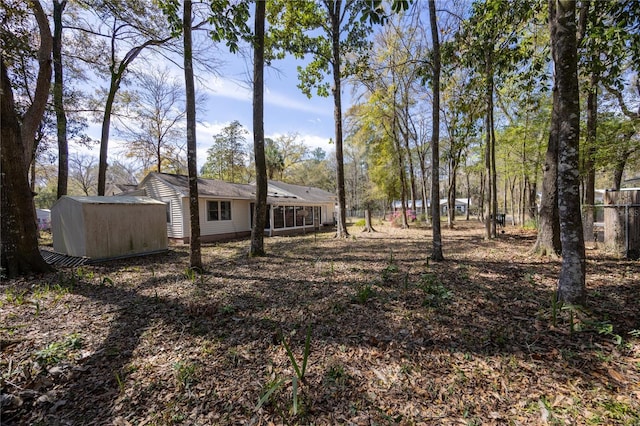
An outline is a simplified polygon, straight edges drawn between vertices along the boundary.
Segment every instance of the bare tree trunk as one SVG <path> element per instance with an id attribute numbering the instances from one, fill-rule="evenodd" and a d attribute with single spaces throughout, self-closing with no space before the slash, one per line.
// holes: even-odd
<path id="1" fill-rule="evenodd" d="M 432 42 L 433 48 L 433 81 L 432 132 L 431 142 L 432 156 L 432 174 L 431 197 L 432 197 L 431 208 L 433 219 L 432 223 L 433 239 L 433 247 L 431 257 L 432 260 L 439 261 L 444 260 L 442 245 L 439 197 L 439 137 L 440 115 L 440 85 L 441 59 L 439 38 L 436 15 L 435 0 L 428 0 Z"/>
<path id="2" fill-rule="evenodd" d="M 254 66 L 253 97 L 253 123 L 254 145 L 254 156 L 256 175 L 256 199 L 252 232 L 251 237 L 250 256 L 264 256 L 264 231 L 266 222 L 267 206 L 267 173 L 264 142 L 264 59 L 265 11 L 266 1 L 257 1 L 255 16 Z"/>
<path id="3" fill-rule="evenodd" d="M 493 76 L 492 49 L 488 47 L 485 53 L 486 102 L 485 123 L 486 138 L 485 141 L 485 163 L 486 185 L 485 226 L 485 239 L 491 239 L 496 237 L 496 224 L 497 202 L 495 170 L 495 151 L 493 125 Z"/>
<path id="4" fill-rule="evenodd" d="M 33 200 L 33 193 L 30 189 L 28 173 L 30 161 L 35 150 L 35 132 L 37 127 L 30 124 L 41 122 L 48 96 L 51 77 L 51 65 L 50 60 L 52 48 L 51 34 L 46 16 L 39 2 L 35 0 L 30 3 L 37 21 L 41 43 L 38 55 L 39 60 L 38 81 L 34 95 L 34 102 L 28 109 L 24 117 L 29 126 L 20 126 L 16 112 L 11 84 L 4 61 L 4 57 L 0 54 L 0 113 L 3 122 L 0 128 L 0 185 L 0 233 L 3 237 L 0 241 L 0 275 L 11 277 L 36 272 L 48 272 L 54 269 L 44 261 L 39 251 L 36 218 Z"/>
<path id="5" fill-rule="evenodd" d="M 510 186 L 510 209 L 512 217 L 512 225 L 516 227 L 517 221 L 516 214 L 515 197 L 516 179 L 517 178 L 513 177 L 512 182 Z M 505 208 L 505 214 L 506 212 L 506 206 Z"/>
<path id="6" fill-rule="evenodd" d="M 617 161 L 614 166 L 613 186 L 612 190 L 618 190 L 621 188 L 622 178 L 624 173 L 624 169 L 626 165 L 626 158 Z"/>
<path id="7" fill-rule="evenodd" d="M 40 37 L 40 46 L 38 52 L 38 62 L 39 66 L 33 100 L 31 104 L 23 116 L 21 122 L 21 131 L 20 135 L 22 139 L 24 161 L 27 169 L 35 157 L 37 146 L 36 135 L 41 125 L 43 115 L 46 108 L 50 90 L 52 67 L 52 62 L 51 58 L 53 47 L 53 39 L 51 33 L 47 16 L 43 10 L 39 1 L 28 2 L 33 10 L 38 25 Z"/>
<path id="8" fill-rule="evenodd" d="M 69 165 L 68 164 L 67 120 L 63 100 L 63 72 L 61 48 L 62 40 L 62 15 L 67 3 L 67 0 L 53 0 L 53 7 L 54 32 L 53 39 L 53 56 L 54 78 L 53 96 L 57 125 L 58 153 L 58 166 L 57 199 L 67 194 Z"/>
<path id="9" fill-rule="evenodd" d="M 189 187 L 190 233 L 190 267 L 194 269 L 202 271 L 201 243 L 200 232 L 199 203 L 197 165 L 196 120 L 195 92 L 192 59 L 192 37 L 191 33 L 192 9 L 192 0 L 185 0 L 184 3 L 183 29 L 184 33 L 184 63 L 186 94 L 187 149 L 188 153 L 187 161 L 188 165 Z"/>
<path id="10" fill-rule="evenodd" d="M 393 134 L 397 156 L 398 166 L 398 171 L 400 180 L 401 192 L 401 227 L 404 229 L 408 228 L 407 215 L 407 209 L 406 196 L 407 192 L 406 187 L 406 178 L 403 152 L 397 137 L 397 133 L 395 130 L 396 124 L 395 126 L 396 119 L 394 114 L 393 125 Z"/>
<path id="11" fill-rule="evenodd" d="M 344 170 L 343 143 L 342 113 L 341 98 L 341 65 L 340 42 L 340 15 L 342 11 L 342 1 L 338 0 L 330 5 L 330 14 L 332 29 L 333 82 L 334 84 L 332 89 L 334 101 L 335 146 L 338 205 L 338 212 L 336 237 L 341 238 L 346 238 L 349 236 L 346 224 L 346 202 Z"/>
<path id="12" fill-rule="evenodd" d="M 468 221 L 470 217 L 470 201 L 471 197 L 470 180 L 469 174 L 467 171 L 466 176 L 466 190 L 467 199 L 466 216 L 466 220 Z"/>
<path id="13" fill-rule="evenodd" d="M 555 64 L 556 83 L 558 98 L 558 111 L 554 110 L 553 119 L 557 121 L 559 150 L 558 161 L 558 202 L 562 251 L 562 265 L 558 281 L 558 301 L 571 304 L 583 304 L 586 296 L 585 277 L 585 252 L 582 223 L 580 211 L 579 174 L 579 136 L 580 116 L 579 93 L 577 69 L 577 47 L 575 14 L 576 2 L 569 0 L 550 0 L 550 15 L 552 50 Z"/>
<path id="14" fill-rule="evenodd" d="M 448 220 L 448 229 L 454 229 L 455 215 L 456 212 L 455 207 L 455 198 L 457 191 L 457 181 L 456 177 L 457 171 L 457 166 L 452 166 L 450 161 L 449 186 L 447 196 L 448 212 L 447 216 Z"/>
<path id="15" fill-rule="evenodd" d="M 586 145 L 586 153 L 584 157 L 585 180 L 584 185 L 584 237 L 586 241 L 593 241 L 594 237 L 595 207 L 595 161 L 597 129 L 597 94 L 598 76 L 594 71 L 590 76 L 589 92 L 587 96 L 587 130 L 585 143 Z"/>
<path id="16" fill-rule="evenodd" d="M 489 110 L 490 124 L 489 130 L 491 134 L 490 164 L 491 176 L 490 180 L 491 190 L 491 208 L 493 215 L 493 219 L 491 222 L 491 237 L 494 238 L 497 236 L 497 228 L 496 230 L 498 207 L 497 180 L 496 159 L 495 149 L 496 143 L 494 115 L 494 109 L 493 94 L 494 90 L 493 79 L 493 75 L 492 73 L 491 84 L 491 91 L 492 95 L 490 98 L 490 106 Z"/>
<path id="17" fill-rule="evenodd" d="M 544 168 L 541 202 L 539 212 L 538 230 L 536 243 L 532 249 L 532 252 L 543 256 L 548 255 L 559 255 L 561 252 L 559 218 L 557 203 L 558 192 L 557 183 L 558 145 L 558 130 L 552 120 Z M 554 89 L 554 105 L 556 102 L 556 94 Z"/>
<path id="18" fill-rule="evenodd" d="M 363 232 L 376 232 L 372 225 L 371 218 L 371 209 L 367 206 L 365 209 L 364 213 L 365 217 L 365 226 L 363 230 Z"/>
<path id="19" fill-rule="evenodd" d="M 477 216 L 480 221 L 484 223 L 484 214 L 485 192 L 485 177 L 483 172 L 480 172 L 480 180 L 479 201 L 478 212 Z"/>

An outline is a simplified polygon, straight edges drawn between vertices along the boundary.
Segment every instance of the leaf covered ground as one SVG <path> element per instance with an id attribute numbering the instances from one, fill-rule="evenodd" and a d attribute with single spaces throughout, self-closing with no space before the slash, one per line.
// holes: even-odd
<path id="1" fill-rule="evenodd" d="M 267 258 L 247 258 L 247 240 L 204 245 L 202 258 L 209 271 L 201 276 L 188 271 L 188 246 L 175 245 L 165 254 L 60 270 L 52 274 L 2 282 L 0 297 L 2 425 L 129 425 L 342 424 L 365 425 L 514 424 L 640 425 L 640 262 L 614 259 L 594 247 L 587 250 L 587 307 L 559 307 L 552 303 L 560 261 L 528 255 L 536 235 L 510 227 L 494 241 L 484 241 L 479 223 L 461 221 L 455 230 L 443 229 L 445 262 L 429 262 L 431 230 L 414 226 L 406 231 L 379 224 L 371 235 L 352 226 L 350 240 L 337 240 L 329 233 L 266 239 Z M 304 353 L 309 335 L 308 358 Z"/>

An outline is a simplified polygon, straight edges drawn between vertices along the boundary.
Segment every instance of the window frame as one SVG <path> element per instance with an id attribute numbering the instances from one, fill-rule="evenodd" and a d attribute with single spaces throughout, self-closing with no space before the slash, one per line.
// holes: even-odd
<path id="1" fill-rule="evenodd" d="M 206 200 L 206 212 L 207 222 L 232 221 L 232 202 L 229 200 Z"/>

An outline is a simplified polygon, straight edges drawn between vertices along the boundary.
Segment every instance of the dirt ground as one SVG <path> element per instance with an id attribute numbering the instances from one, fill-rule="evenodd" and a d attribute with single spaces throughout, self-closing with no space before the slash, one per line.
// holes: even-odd
<path id="1" fill-rule="evenodd" d="M 328 233 L 266 239 L 267 258 L 247 258 L 248 241 L 236 241 L 203 246 L 203 260 L 209 272 L 202 275 L 189 272 L 187 246 L 175 245 L 167 253 L 61 270 L 51 274 L 0 283 L 2 425 L 234 425 L 238 424 L 469 425 L 501 424 L 640 425 L 640 262 L 615 259 L 594 248 L 587 249 L 587 307 L 560 307 L 552 302 L 560 261 L 528 255 L 536 234 L 510 227 L 494 241 L 484 241 L 479 223 L 461 221 L 455 230 L 443 229 L 445 262 L 430 262 L 431 230 L 413 225 L 408 231 L 376 223 L 377 233 L 367 234 L 352 226 L 350 240 L 336 240 Z"/>

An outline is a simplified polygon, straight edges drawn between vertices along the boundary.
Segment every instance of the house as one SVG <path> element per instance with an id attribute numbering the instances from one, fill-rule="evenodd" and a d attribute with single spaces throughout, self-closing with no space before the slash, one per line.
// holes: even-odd
<path id="1" fill-rule="evenodd" d="M 455 198 L 455 214 L 465 214 L 468 208 L 471 204 L 469 199 L 465 198 Z M 448 210 L 448 200 L 445 198 L 440 200 L 440 206 L 442 214 L 447 214 Z"/>
<path id="2" fill-rule="evenodd" d="M 468 207 L 471 205 L 469 200 L 466 198 L 455 198 L 455 206 L 456 214 L 465 214 Z M 411 199 L 406 201 L 408 211 L 416 211 L 419 213 L 423 211 L 422 206 L 423 203 L 422 200 L 416 200 L 415 204 L 417 208 L 413 209 L 413 205 Z M 446 198 L 443 198 L 439 200 L 441 214 L 446 214 L 448 210 L 448 202 Z M 392 204 L 392 210 L 397 211 L 401 210 L 402 206 L 401 201 L 394 201 Z M 430 208 L 431 204 L 430 201 L 427 201 L 427 208 Z"/>
<path id="3" fill-rule="evenodd" d="M 96 259 L 109 259 L 161 252 L 167 250 L 167 234 L 164 204 L 148 197 L 128 196 L 97 196 L 79 197 L 63 196 L 54 203 L 51 210 L 51 225 L 54 251 L 66 255 Z"/>
<path id="4" fill-rule="evenodd" d="M 251 233 L 256 190 L 255 185 L 231 183 L 212 179 L 198 178 L 200 230 L 202 242 L 250 236 Z M 273 181 L 269 181 L 267 199 L 268 204 L 266 234 L 270 236 L 294 233 L 317 229 L 324 226 L 333 226 L 335 205 L 337 199 L 335 195 L 321 189 Z M 137 187 L 148 196 L 165 203 L 167 234 L 170 239 L 179 240 L 188 243 L 190 234 L 189 195 L 188 176 L 153 172 L 147 175 Z"/>

